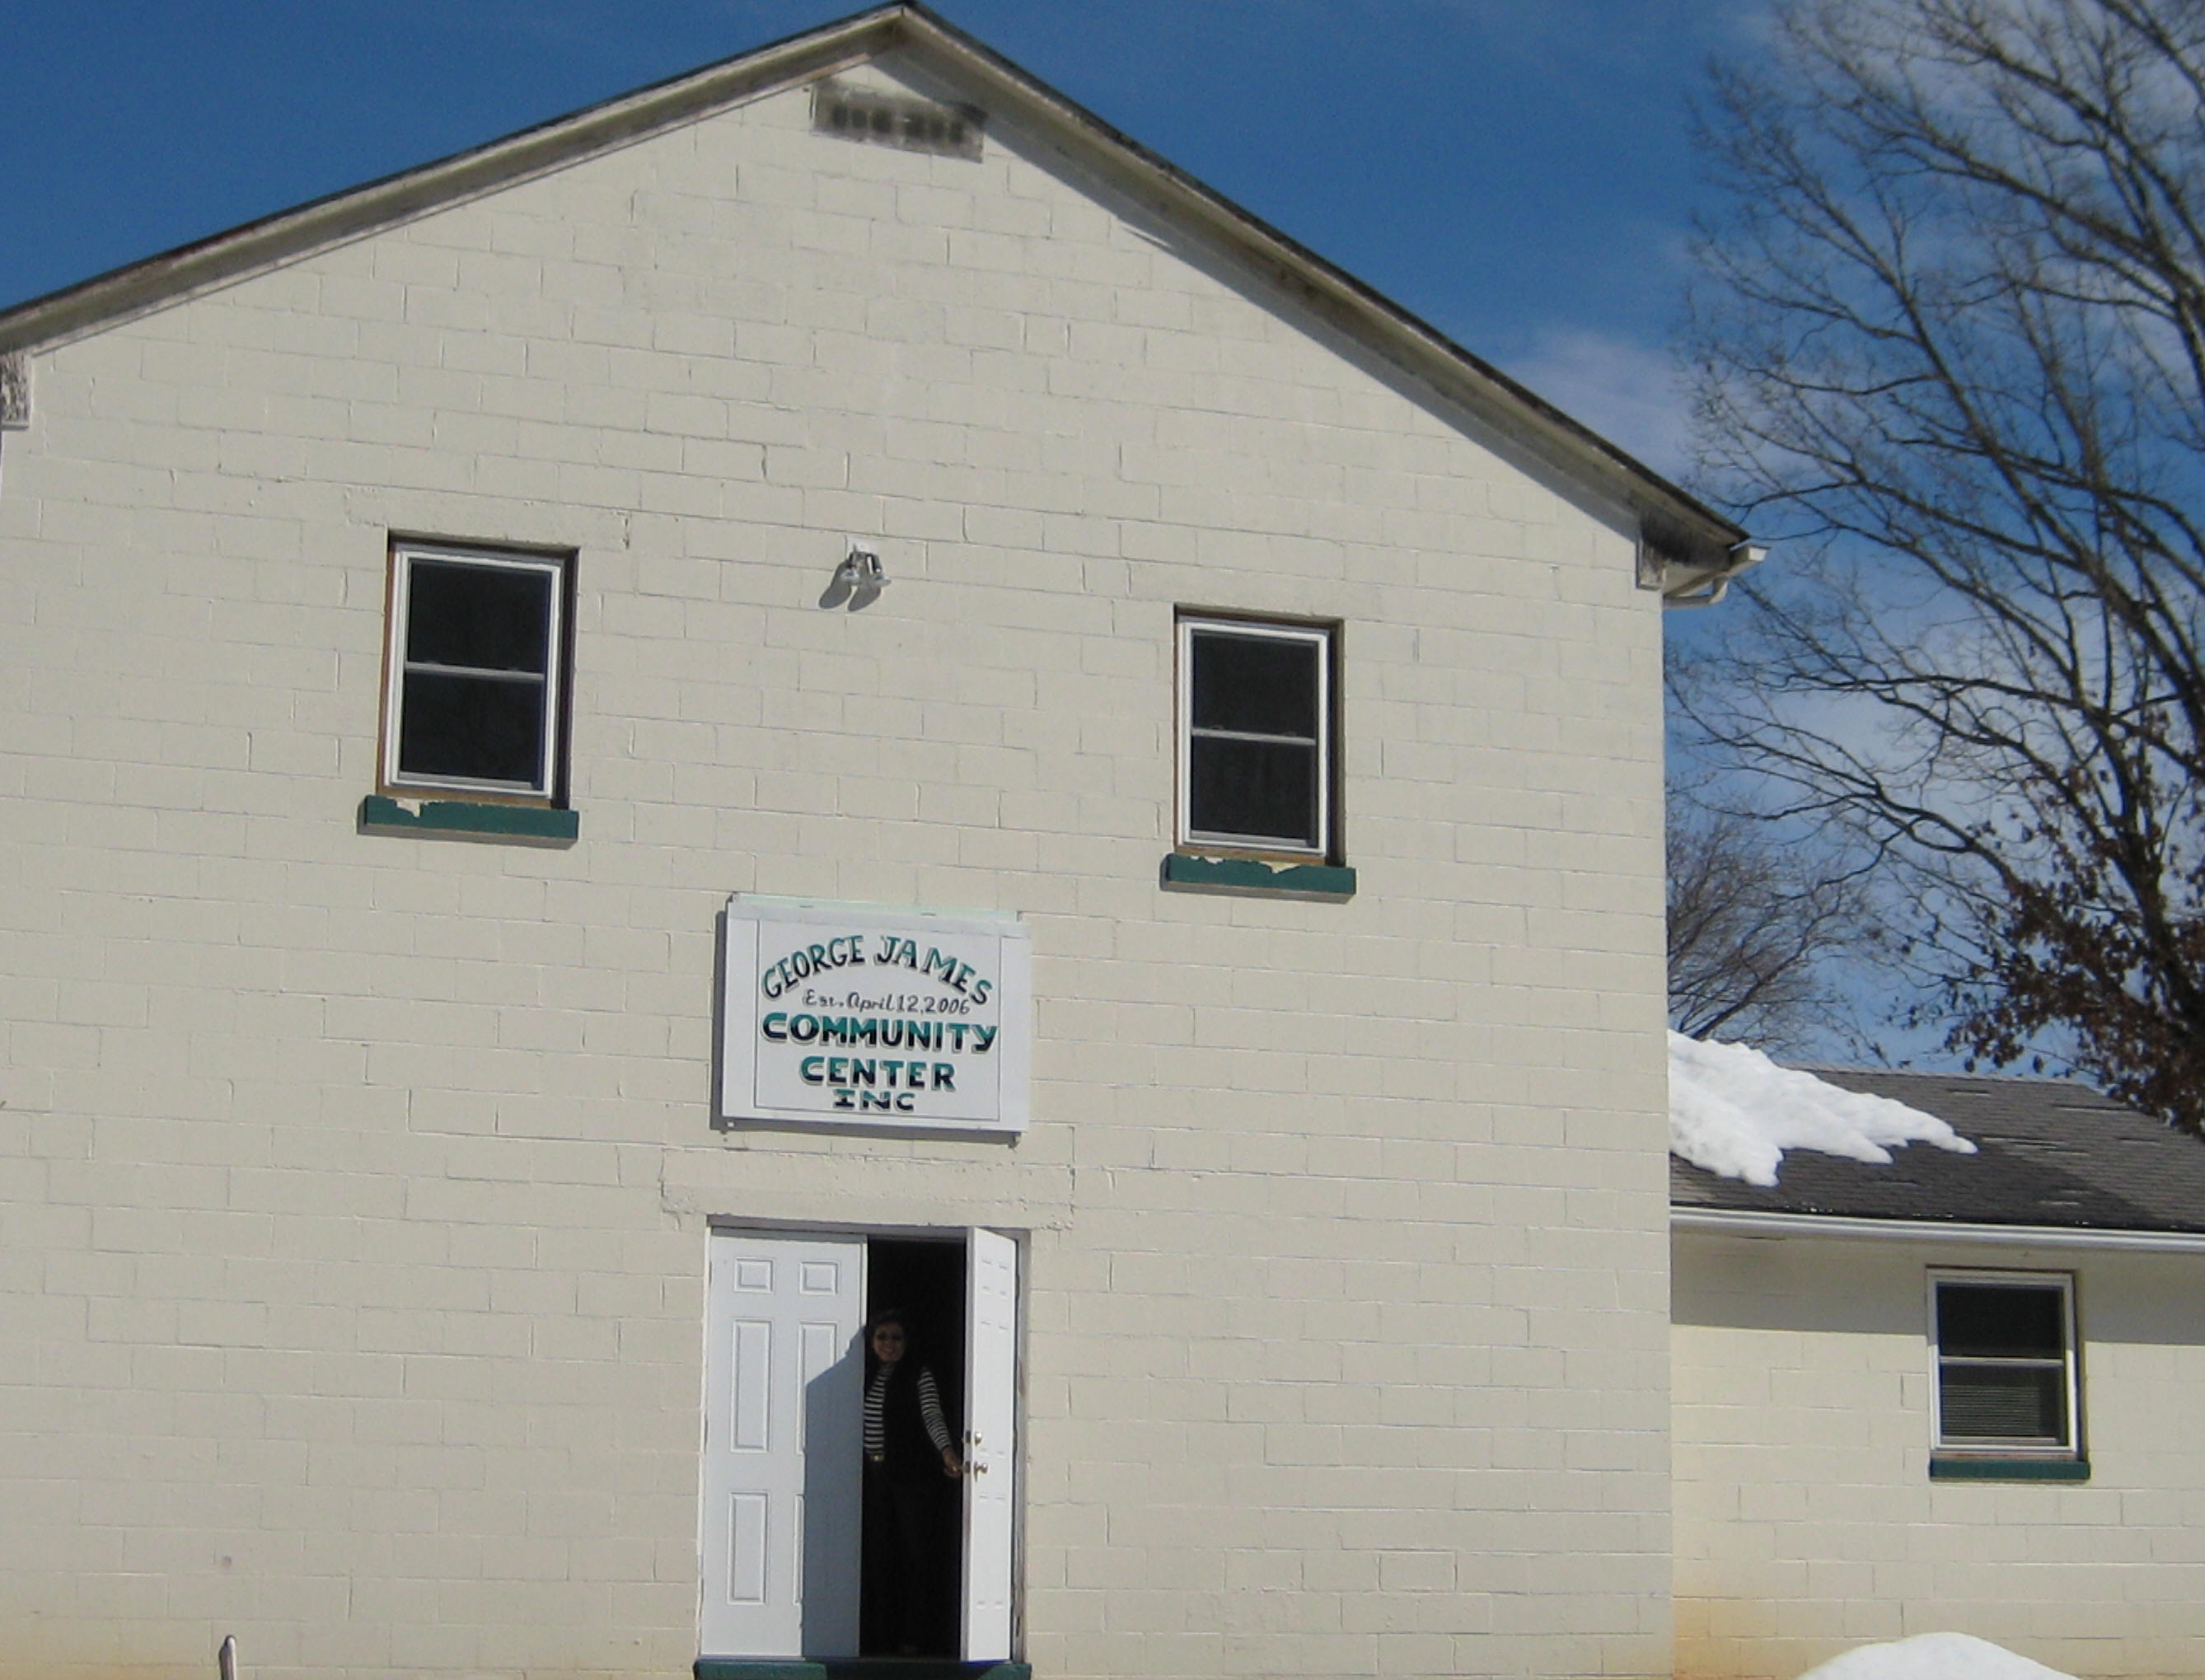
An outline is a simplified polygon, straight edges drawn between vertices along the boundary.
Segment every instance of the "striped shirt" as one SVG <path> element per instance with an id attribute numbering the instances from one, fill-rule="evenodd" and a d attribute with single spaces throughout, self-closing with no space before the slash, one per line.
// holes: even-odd
<path id="1" fill-rule="evenodd" d="M 893 1362 L 879 1364 L 865 1395 L 863 1419 L 863 1446 L 867 1458 L 877 1463 L 884 1458 L 886 1451 L 885 1395 L 897 1367 Z M 935 1377 L 930 1368 L 921 1366 L 916 1385 L 921 1418 L 927 1434 L 939 1451 L 951 1451 L 953 1441 L 943 1415 Z"/>

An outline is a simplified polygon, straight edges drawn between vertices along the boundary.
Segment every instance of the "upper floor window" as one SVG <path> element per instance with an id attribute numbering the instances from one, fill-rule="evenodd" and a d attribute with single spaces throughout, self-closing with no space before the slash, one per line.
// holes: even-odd
<path id="1" fill-rule="evenodd" d="M 1334 852 L 1337 804 L 1334 700 L 1337 629 L 1334 626 L 1182 614 L 1179 620 L 1179 844 L 1325 858 Z"/>
<path id="2" fill-rule="evenodd" d="M 396 542 L 392 546 L 382 780 L 389 791 L 459 792 L 558 804 L 562 798 L 571 560 L 565 556 Z"/>
<path id="3" fill-rule="evenodd" d="M 2065 1274 L 1946 1273 L 1933 1278 L 1936 1373 L 1936 1446 L 1941 1451 L 2071 1457 L 2077 1453 L 2077 1392 L 2071 1279 Z"/>

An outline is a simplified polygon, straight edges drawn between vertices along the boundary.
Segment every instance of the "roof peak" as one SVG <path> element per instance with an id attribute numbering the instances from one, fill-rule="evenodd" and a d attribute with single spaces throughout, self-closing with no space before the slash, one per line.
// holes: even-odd
<path id="1" fill-rule="evenodd" d="M 1084 163 L 1132 179 L 1161 212 L 1200 230 L 1253 267 L 1284 281 L 1294 300 L 1471 413 L 1501 425 L 1578 482 L 1618 502 L 1638 524 L 1643 549 L 1675 568 L 1658 579 L 1672 596 L 1703 587 L 1737 567 L 1745 531 L 1384 295 L 1205 185 L 914 0 L 894 0 L 442 158 L 300 205 L 0 311 L 0 355 L 43 348 L 442 207 L 576 163 L 597 152 L 900 50 L 924 55 L 973 85 L 984 100 Z"/>

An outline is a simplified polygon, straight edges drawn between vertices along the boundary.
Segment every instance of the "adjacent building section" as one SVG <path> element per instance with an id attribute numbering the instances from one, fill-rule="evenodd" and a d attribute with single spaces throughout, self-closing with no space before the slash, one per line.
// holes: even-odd
<path id="1" fill-rule="evenodd" d="M 2181 1676 L 2205 1667 L 2204 1453 L 2194 1429 L 2195 1400 L 2205 1379 L 2205 1148 L 2081 1086 L 2046 1080 L 1826 1071 L 1831 1084 L 1901 1102 L 1943 1121 L 1976 1146 L 1972 1154 L 1915 1143 L 1881 1163 L 1803 1149 L 1786 1155 L 1775 1184 L 1762 1187 L 1673 1162 L 1678 1672 L 1724 1677 L 1798 1674 L 1854 1645 L 1949 1629 L 1990 1640 L 2075 1675 Z"/>

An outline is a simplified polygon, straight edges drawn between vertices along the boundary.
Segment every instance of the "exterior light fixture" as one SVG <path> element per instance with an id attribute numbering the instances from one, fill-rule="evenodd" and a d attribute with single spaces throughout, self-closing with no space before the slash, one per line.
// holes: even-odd
<path id="1" fill-rule="evenodd" d="M 821 609 L 830 610 L 846 606 L 851 612 L 859 611 L 872 604 L 892 580 L 886 573 L 878 553 L 853 543 L 843 561 L 838 566 L 817 603 Z"/>
<path id="2" fill-rule="evenodd" d="M 893 581 L 885 575 L 880 557 L 877 553 L 853 546 L 835 573 L 835 584 L 852 591 L 877 591 Z"/>

